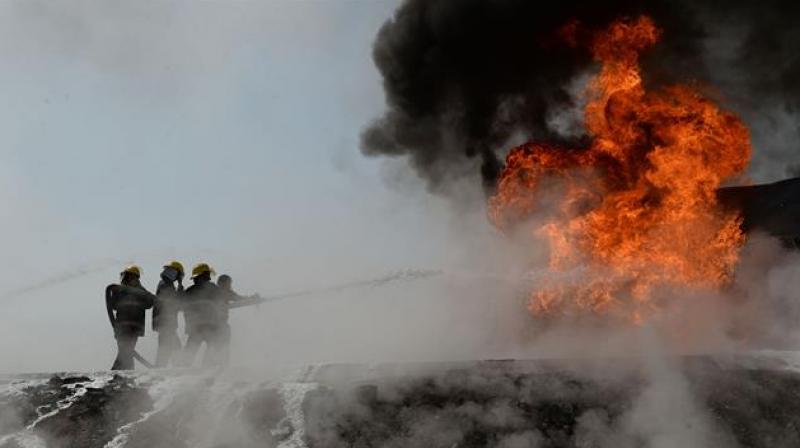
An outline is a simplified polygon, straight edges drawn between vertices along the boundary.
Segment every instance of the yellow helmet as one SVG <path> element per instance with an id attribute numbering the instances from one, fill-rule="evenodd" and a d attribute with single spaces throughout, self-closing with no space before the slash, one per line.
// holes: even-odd
<path id="1" fill-rule="evenodd" d="M 123 270 L 121 274 L 129 274 L 137 276 L 137 277 L 141 277 L 141 272 L 142 272 L 140 267 L 136 265 L 130 265 Z"/>
<path id="2" fill-rule="evenodd" d="M 182 275 L 186 274 L 185 273 L 183 265 L 178 261 L 172 261 L 163 267 L 168 267 L 172 268 L 176 270 Z"/>
<path id="3" fill-rule="evenodd" d="M 216 273 L 213 268 L 212 268 L 206 263 L 199 263 L 193 267 L 192 272 L 192 279 L 203 274 L 208 273 L 214 276 Z"/>

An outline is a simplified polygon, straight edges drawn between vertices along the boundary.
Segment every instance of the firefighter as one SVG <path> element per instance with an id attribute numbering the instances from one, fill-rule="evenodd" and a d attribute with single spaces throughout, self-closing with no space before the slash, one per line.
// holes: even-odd
<path id="1" fill-rule="evenodd" d="M 183 307 L 186 326 L 187 341 L 183 354 L 183 364 L 188 366 L 193 364 L 197 352 L 202 344 L 206 343 L 206 350 L 202 366 L 219 365 L 219 354 L 221 319 L 218 305 L 219 297 L 218 287 L 210 280 L 216 272 L 206 263 L 199 263 L 192 269 L 192 279 L 194 284 L 185 291 L 183 298 Z"/>
<path id="2" fill-rule="evenodd" d="M 157 299 L 152 312 L 152 329 L 158 333 L 158 343 L 157 354 L 155 363 L 156 367 L 165 367 L 174 360 L 175 356 L 181 349 L 181 342 L 177 334 L 178 324 L 178 314 L 180 310 L 181 298 L 184 292 L 182 281 L 184 277 L 184 267 L 179 261 L 173 261 L 163 267 L 161 278 L 157 287 L 156 294 Z"/>
<path id="3" fill-rule="evenodd" d="M 130 370 L 134 368 L 134 362 L 135 348 L 138 338 L 145 335 L 145 312 L 154 305 L 155 297 L 142 286 L 140 281 L 141 269 L 134 265 L 126 268 L 120 274 L 120 284 L 112 284 L 107 287 L 105 296 L 108 315 L 118 346 L 118 353 L 111 370 Z"/>
<path id="4" fill-rule="evenodd" d="M 228 364 L 230 357 L 230 353 L 231 331 L 229 323 L 229 314 L 230 306 L 236 302 L 248 299 L 236 293 L 232 288 L 232 279 L 229 275 L 223 274 L 218 277 L 217 283 L 220 299 L 217 304 L 220 313 L 219 348 L 219 362 L 224 365 Z"/>

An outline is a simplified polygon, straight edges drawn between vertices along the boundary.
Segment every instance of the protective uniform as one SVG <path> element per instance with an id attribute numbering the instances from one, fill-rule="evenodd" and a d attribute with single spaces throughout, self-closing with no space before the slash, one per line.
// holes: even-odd
<path id="1" fill-rule="evenodd" d="M 152 327 L 158 334 L 158 346 L 155 366 L 160 367 L 166 367 L 169 363 L 181 349 L 181 342 L 177 334 L 178 322 L 178 314 L 181 308 L 181 297 L 184 292 L 182 281 L 184 271 L 181 263 L 174 261 L 164 267 L 156 293 L 156 299 L 153 311 Z"/>
<path id="2" fill-rule="evenodd" d="M 141 270 L 134 265 L 121 272 L 121 284 L 112 284 L 107 287 L 105 296 L 108 315 L 117 341 L 118 353 L 111 370 L 128 370 L 134 368 L 134 352 L 138 338 L 145 334 L 145 312 L 153 306 L 155 297 L 141 285 L 140 280 Z"/>
<path id="3" fill-rule="evenodd" d="M 218 287 L 210 280 L 214 272 L 207 264 L 201 263 L 194 268 L 192 273 L 194 284 L 185 291 L 183 298 L 183 307 L 186 324 L 186 333 L 188 337 L 184 351 L 183 365 L 192 365 L 197 352 L 202 344 L 206 342 L 206 352 L 202 364 L 206 366 L 219 364 L 219 353 L 221 322 L 218 303 L 220 299 Z"/>
<path id="4" fill-rule="evenodd" d="M 219 290 L 220 299 L 217 303 L 220 317 L 219 344 L 219 362 L 224 365 L 228 364 L 230 356 L 231 329 L 229 323 L 230 305 L 237 301 L 245 299 L 232 289 L 232 280 L 230 276 L 224 274 L 219 276 L 217 283 Z"/>

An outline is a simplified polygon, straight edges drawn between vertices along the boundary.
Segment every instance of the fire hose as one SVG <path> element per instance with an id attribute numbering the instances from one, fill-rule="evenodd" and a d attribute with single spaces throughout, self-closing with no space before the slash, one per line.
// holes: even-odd
<path id="1" fill-rule="evenodd" d="M 261 295 L 246 296 L 230 303 L 229 308 L 237 308 L 277 301 L 293 298 L 328 293 L 337 292 L 350 289 L 381 286 L 398 281 L 410 281 L 438 276 L 444 273 L 440 270 L 431 270 L 405 269 L 388 274 L 374 279 L 350 282 L 336 285 L 284 293 L 262 297 Z"/>
<path id="2" fill-rule="evenodd" d="M 151 363 L 135 350 L 133 352 L 133 357 L 144 366 L 149 369 L 151 369 L 155 368 L 155 365 Z"/>

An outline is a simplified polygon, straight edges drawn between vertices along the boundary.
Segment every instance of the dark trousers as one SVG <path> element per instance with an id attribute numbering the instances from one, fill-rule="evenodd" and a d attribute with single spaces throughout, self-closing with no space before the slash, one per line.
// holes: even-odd
<path id="1" fill-rule="evenodd" d="M 118 348 L 118 354 L 111 368 L 113 370 L 134 370 L 134 353 L 136 344 L 139 336 L 136 334 L 121 332 L 116 335 L 116 339 Z"/>
<path id="2" fill-rule="evenodd" d="M 182 359 L 182 365 L 187 366 L 193 365 L 197 352 L 202 344 L 206 343 L 206 351 L 202 362 L 202 366 L 213 366 L 220 365 L 220 330 L 218 326 L 214 325 L 200 325 L 190 330 L 186 344 L 183 351 Z"/>
<path id="3" fill-rule="evenodd" d="M 176 329 L 163 328 L 158 330 L 158 345 L 156 359 L 155 363 L 156 367 L 165 367 L 172 361 L 174 365 L 177 361 L 177 356 L 181 349 L 181 343 Z"/>

